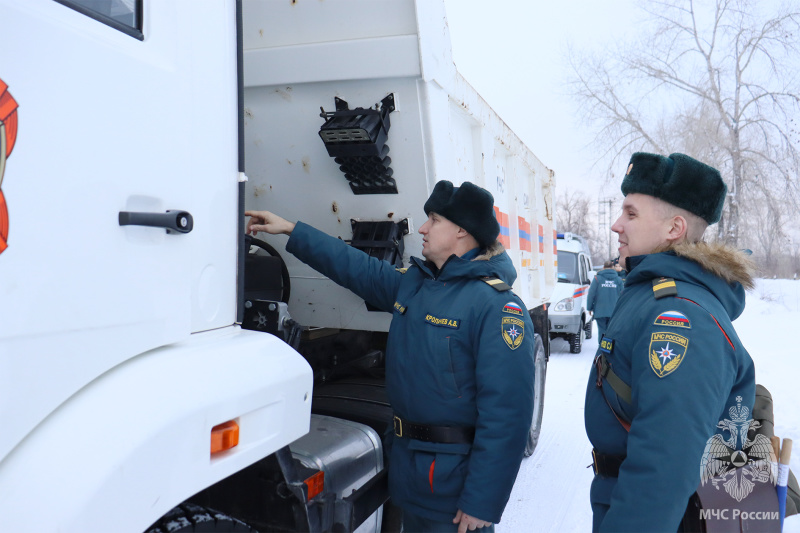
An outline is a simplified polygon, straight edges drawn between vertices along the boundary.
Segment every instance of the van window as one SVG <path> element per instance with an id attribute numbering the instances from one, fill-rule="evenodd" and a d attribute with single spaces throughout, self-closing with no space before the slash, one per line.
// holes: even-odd
<path id="1" fill-rule="evenodd" d="M 142 26 L 142 6 L 143 0 L 54 0 L 57 2 L 114 28 L 143 41 Z"/>
<path id="2" fill-rule="evenodd" d="M 568 283 L 572 283 L 576 284 L 580 283 L 580 277 L 578 261 L 578 255 L 574 253 L 560 250 L 557 252 L 558 270 L 558 282 Z"/>
<path id="3" fill-rule="evenodd" d="M 589 283 L 588 278 L 588 274 L 586 265 L 586 261 L 584 256 L 580 256 L 580 283 L 585 284 Z"/>
<path id="4" fill-rule="evenodd" d="M 586 284 L 591 283 L 590 274 L 592 269 L 591 264 L 589 257 L 584 255 L 582 257 L 585 268 L 583 273 L 585 277 L 583 283 Z"/>

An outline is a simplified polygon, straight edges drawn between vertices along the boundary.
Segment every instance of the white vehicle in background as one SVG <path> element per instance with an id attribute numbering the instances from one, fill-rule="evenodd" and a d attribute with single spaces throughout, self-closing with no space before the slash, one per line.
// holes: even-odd
<path id="1" fill-rule="evenodd" d="M 492 191 L 505 246 L 519 274 L 513 288 L 532 313 L 536 339 L 536 407 L 527 452 L 532 453 L 540 432 L 548 347 L 546 304 L 556 284 L 555 252 L 543 242 L 553 231 L 554 177 L 460 75 L 453 64 L 443 0 L 0 0 L 0 409 L 0 530 L 12 532 L 107 532 L 272 531 L 397 531 L 399 516 L 388 500 L 382 438 L 393 420 L 383 381 L 384 349 L 390 318 L 285 253 L 283 236 L 245 239 L 244 209 L 270 209 L 311 224 L 401 268 L 421 252 L 422 207 L 437 180 L 472 181 Z"/>
<path id="2" fill-rule="evenodd" d="M 583 237 L 571 233 L 557 234 L 558 276 L 558 283 L 552 294 L 552 304 L 548 309 L 550 325 L 550 338 L 563 338 L 569 342 L 571 353 L 580 353 L 584 338 L 591 338 L 592 330 L 592 319 L 587 309 L 587 301 L 590 284 L 595 274 L 591 265 L 591 256 L 588 245 Z"/>

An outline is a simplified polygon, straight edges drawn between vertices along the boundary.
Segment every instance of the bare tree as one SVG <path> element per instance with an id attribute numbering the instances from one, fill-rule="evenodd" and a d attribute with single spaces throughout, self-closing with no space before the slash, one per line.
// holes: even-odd
<path id="1" fill-rule="evenodd" d="M 718 238 L 736 246 L 740 237 L 740 211 L 744 191 L 780 190 L 797 206 L 800 151 L 794 118 L 800 108 L 800 86 L 796 59 L 800 46 L 800 11 L 797 0 L 779 9 L 776 3 L 750 0 L 652 0 L 643 6 L 651 25 L 641 40 L 600 56 L 570 52 L 569 60 L 573 72 L 570 85 L 585 119 L 595 126 L 597 145 L 601 148 L 599 160 L 607 162 L 610 170 L 623 164 L 634 150 L 649 151 L 665 154 L 681 150 L 721 170 L 729 189 L 724 216 L 718 228 Z M 760 187 L 746 186 L 761 180 Z"/>
<path id="2" fill-rule="evenodd" d="M 580 191 L 571 191 L 567 188 L 557 197 L 556 206 L 556 223 L 560 232 L 569 232 L 580 235 L 588 241 L 593 263 L 596 264 L 605 260 L 607 254 L 604 237 L 599 234 L 592 208 L 593 203 L 589 196 Z"/>

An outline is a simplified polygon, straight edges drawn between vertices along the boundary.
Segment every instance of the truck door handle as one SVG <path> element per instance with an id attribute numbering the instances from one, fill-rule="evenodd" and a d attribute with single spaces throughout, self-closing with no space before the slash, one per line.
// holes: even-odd
<path id="1" fill-rule="evenodd" d="M 193 216 L 188 212 L 180 210 L 167 210 L 166 213 L 136 212 L 131 212 L 123 211 L 119 212 L 119 225 L 122 226 L 132 225 L 164 228 L 166 232 L 171 234 L 178 233 L 189 233 L 193 228 Z"/>

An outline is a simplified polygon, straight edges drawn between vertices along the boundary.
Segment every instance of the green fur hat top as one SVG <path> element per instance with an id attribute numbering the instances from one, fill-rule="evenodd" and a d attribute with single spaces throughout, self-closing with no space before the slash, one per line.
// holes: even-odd
<path id="1" fill-rule="evenodd" d="M 684 154 L 674 153 L 667 157 L 655 154 L 637 152 L 632 155 L 621 189 L 625 196 L 632 193 L 646 194 L 658 198 L 692 213 L 713 224 L 719 221 L 722 211 L 727 190 L 718 170 Z"/>
<path id="2" fill-rule="evenodd" d="M 490 246 L 496 241 L 500 231 L 500 227 L 494 213 L 494 199 L 490 192 L 469 182 L 465 182 L 459 187 L 454 187 L 452 182 L 445 180 L 437 182 L 432 193 L 424 205 L 424 210 L 427 215 L 434 212 L 444 217 L 464 229 L 474 237 L 482 248 Z"/>

